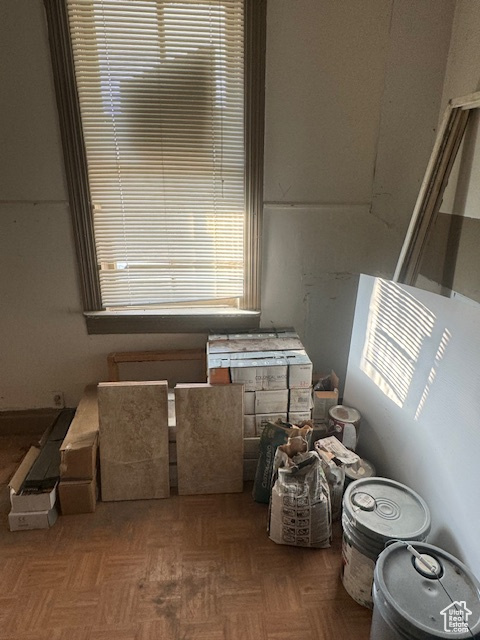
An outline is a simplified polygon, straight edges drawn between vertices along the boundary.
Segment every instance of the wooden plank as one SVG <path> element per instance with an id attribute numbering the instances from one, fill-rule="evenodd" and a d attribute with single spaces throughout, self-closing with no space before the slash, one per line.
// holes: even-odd
<path id="1" fill-rule="evenodd" d="M 439 173 L 438 182 L 435 189 L 432 193 L 430 205 L 430 210 L 427 210 L 420 238 L 421 244 L 420 253 L 416 263 L 416 267 L 413 273 L 415 280 L 418 274 L 426 245 L 436 221 L 442 202 L 445 189 L 459 148 L 463 139 L 467 124 L 470 111 L 460 110 L 455 132 L 453 132 L 444 155 Z"/>
<path id="2" fill-rule="evenodd" d="M 119 369 L 118 364 L 123 363 L 152 362 L 167 361 L 203 361 L 205 366 L 206 359 L 205 348 L 200 348 L 196 349 L 168 350 L 144 351 L 118 352 L 110 353 L 107 357 L 108 373 L 110 381 L 119 381 Z M 206 370 L 206 365 L 203 369 Z"/>
<path id="3" fill-rule="evenodd" d="M 459 147 L 463 136 L 470 112 L 455 108 L 448 104 L 427 168 L 397 264 L 393 280 L 414 285 L 420 266 L 423 252 L 440 207 L 446 185 Z"/>
<path id="4" fill-rule="evenodd" d="M 175 392 L 177 443 L 178 486 L 179 494 L 200 494 L 241 492 L 243 487 L 243 385 L 235 384 L 222 385 L 193 384 L 189 385 L 176 385 Z"/>
<path id="5" fill-rule="evenodd" d="M 407 231 L 397 264 L 393 279 L 395 281 L 402 281 L 405 276 L 404 272 L 408 263 L 407 254 L 410 255 L 419 224 L 420 218 L 426 197 L 427 191 L 432 180 L 440 152 L 447 134 L 452 116 L 452 108 L 450 103 L 445 110 L 442 122 L 438 131 L 434 146 L 425 173 Z"/>
<path id="6" fill-rule="evenodd" d="M 113 382 L 120 380 L 119 373 L 119 367 L 117 362 L 115 359 L 115 353 L 112 353 L 107 356 L 108 375 L 108 379 Z"/>
<path id="7" fill-rule="evenodd" d="M 122 352 L 114 352 L 111 356 L 116 363 L 125 362 L 167 361 L 184 360 L 202 360 L 205 356 L 205 348 L 198 349 L 172 350 L 142 351 Z"/>
<path id="8" fill-rule="evenodd" d="M 462 97 L 451 99 L 449 104 L 454 108 L 469 109 L 480 108 L 480 92 L 475 92 Z"/>
<path id="9" fill-rule="evenodd" d="M 170 492 L 168 470 L 168 386 L 166 380 L 156 382 L 122 382 L 102 383 L 98 384 L 98 404 L 99 414 L 102 497 L 104 501 L 149 499 L 169 497 Z"/>
<path id="10" fill-rule="evenodd" d="M 60 448 L 61 461 L 60 470 L 62 479 L 79 480 L 90 480 L 96 475 L 99 422 L 98 415 L 97 385 L 88 385 L 85 389 L 65 438 Z"/>

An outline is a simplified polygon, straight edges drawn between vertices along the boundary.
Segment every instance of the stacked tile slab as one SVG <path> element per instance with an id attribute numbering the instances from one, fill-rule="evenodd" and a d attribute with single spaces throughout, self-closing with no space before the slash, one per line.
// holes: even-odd
<path id="1" fill-rule="evenodd" d="M 166 381 L 148 381 L 144 382 L 122 382 L 100 383 L 98 387 L 102 500 L 106 501 L 166 498 L 170 496 L 169 469 L 168 413 L 168 385 Z"/>

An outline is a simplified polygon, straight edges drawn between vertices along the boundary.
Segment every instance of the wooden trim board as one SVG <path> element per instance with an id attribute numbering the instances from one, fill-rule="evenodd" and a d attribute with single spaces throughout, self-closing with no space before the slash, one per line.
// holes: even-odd
<path id="1" fill-rule="evenodd" d="M 108 373 L 109 381 L 116 382 L 120 381 L 119 363 L 172 361 L 178 361 L 187 360 L 194 361 L 199 360 L 203 362 L 204 366 L 203 368 L 206 374 L 206 359 L 205 348 L 199 348 L 197 349 L 169 350 L 143 351 L 119 352 L 110 353 L 107 357 Z"/>
<path id="2" fill-rule="evenodd" d="M 469 116 L 472 109 L 480 108 L 480 91 L 463 97 L 450 100 L 445 111 L 414 209 L 393 277 L 394 281 L 411 285 L 415 285 L 424 251 L 437 217 L 441 204 L 444 192 L 460 145 L 463 139 Z"/>

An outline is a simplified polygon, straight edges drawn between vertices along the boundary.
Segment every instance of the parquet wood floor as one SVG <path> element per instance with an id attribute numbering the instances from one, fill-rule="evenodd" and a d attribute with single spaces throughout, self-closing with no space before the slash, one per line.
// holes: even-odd
<path id="1" fill-rule="evenodd" d="M 51 530 L 9 533 L 6 518 L 9 508 L 7 482 L 23 455 L 32 437 L 0 437 L 0 460 L 2 464 L 0 500 L 0 640 L 338 640 L 369 640 L 371 614 L 347 596 L 340 582 L 341 552 L 340 528 L 336 527 L 333 547 L 325 550 L 310 550 L 276 545 L 268 539 L 266 532 L 267 506 L 253 503 L 248 486 L 242 494 L 203 496 L 174 496 L 166 500 L 113 503 L 99 503 L 95 514 L 61 517 Z"/>

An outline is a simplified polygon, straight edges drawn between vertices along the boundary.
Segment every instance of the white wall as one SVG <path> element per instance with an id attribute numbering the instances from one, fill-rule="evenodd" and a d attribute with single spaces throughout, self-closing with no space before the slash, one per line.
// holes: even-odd
<path id="1" fill-rule="evenodd" d="M 358 273 L 392 276 L 435 137 L 454 7 L 453 0 L 422 0 L 368 1 L 269 0 L 268 20 L 264 251 L 263 324 L 292 324 L 300 332 L 318 371 L 334 368 L 344 381 Z"/>
<path id="2" fill-rule="evenodd" d="M 334 368 L 344 378 L 357 272 L 391 274 L 433 141 L 453 13 L 453 0 L 370 0 L 366 3 L 348 0 L 269 0 L 268 14 L 264 258 L 262 325 L 296 325 L 318 369 Z M 49 406 L 53 391 L 64 391 L 67 405 L 75 405 L 86 382 L 106 379 L 106 354 L 115 350 L 191 347 L 203 345 L 205 335 L 139 335 L 87 336 L 82 316 L 43 9 L 42 0 L 3 0 L 0 9 L 1 84 L 0 231 L 0 297 L 2 304 L 0 335 L 0 409 Z"/>
<path id="3" fill-rule="evenodd" d="M 480 577 L 480 548 L 478 544 L 478 532 L 480 524 L 480 488 L 478 482 L 478 452 L 480 448 L 480 432 L 478 428 L 480 409 L 478 362 L 480 358 L 480 306 L 362 275 L 359 287 L 345 389 L 345 403 L 358 409 L 362 416 L 358 449 L 360 455 L 373 462 L 379 475 L 395 479 L 417 491 L 428 504 L 432 518 L 432 529 L 428 541 L 445 549 L 462 560 Z"/>

